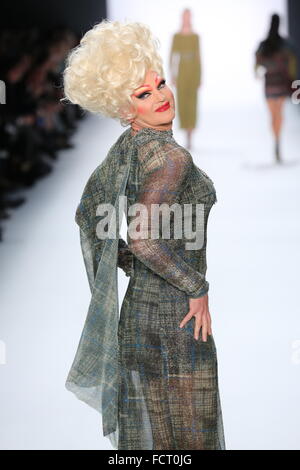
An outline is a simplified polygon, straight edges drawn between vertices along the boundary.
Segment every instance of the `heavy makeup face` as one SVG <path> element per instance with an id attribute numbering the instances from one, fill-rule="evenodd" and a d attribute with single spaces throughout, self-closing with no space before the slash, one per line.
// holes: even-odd
<path id="1" fill-rule="evenodd" d="M 135 113 L 135 117 L 131 121 L 131 126 L 134 133 L 144 127 L 148 127 L 160 130 L 167 130 L 172 128 L 172 122 L 175 116 L 175 102 L 173 93 L 167 84 L 165 78 L 161 76 L 153 70 L 149 70 L 146 75 L 144 80 L 138 88 L 134 90 L 131 96 L 133 104 L 133 110 Z"/>

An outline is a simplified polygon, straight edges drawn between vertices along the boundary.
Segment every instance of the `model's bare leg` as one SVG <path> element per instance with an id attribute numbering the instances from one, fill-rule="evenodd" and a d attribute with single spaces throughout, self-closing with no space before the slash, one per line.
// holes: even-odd
<path id="1" fill-rule="evenodd" d="M 191 139 L 193 128 L 189 128 L 185 131 L 187 131 L 187 144 L 186 146 L 189 151 L 191 148 Z"/>
<path id="2" fill-rule="evenodd" d="M 277 98 L 268 98 L 267 101 L 268 107 L 270 111 L 271 115 L 272 124 L 272 128 L 275 139 L 275 155 L 277 163 L 281 163 L 280 146 L 280 137 L 282 128 L 283 120 L 283 108 L 285 97 L 281 97 Z"/>

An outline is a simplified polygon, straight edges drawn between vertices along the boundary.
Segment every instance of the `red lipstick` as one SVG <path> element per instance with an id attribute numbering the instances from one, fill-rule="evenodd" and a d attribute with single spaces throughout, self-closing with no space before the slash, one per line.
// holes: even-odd
<path id="1" fill-rule="evenodd" d="M 165 111 L 170 108 L 170 103 L 168 102 L 162 106 L 155 111 L 160 112 L 161 112 Z"/>

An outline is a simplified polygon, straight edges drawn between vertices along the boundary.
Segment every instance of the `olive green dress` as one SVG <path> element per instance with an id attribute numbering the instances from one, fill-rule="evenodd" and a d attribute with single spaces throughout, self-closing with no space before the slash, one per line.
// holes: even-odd
<path id="1" fill-rule="evenodd" d="M 177 109 L 180 121 L 180 128 L 187 129 L 196 127 L 197 115 L 197 92 L 200 85 L 201 77 L 201 65 L 199 47 L 199 37 L 196 33 L 186 34 L 176 33 L 173 38 L 170 57 L 171 73 L 176 80 L 177 96 Z"/>

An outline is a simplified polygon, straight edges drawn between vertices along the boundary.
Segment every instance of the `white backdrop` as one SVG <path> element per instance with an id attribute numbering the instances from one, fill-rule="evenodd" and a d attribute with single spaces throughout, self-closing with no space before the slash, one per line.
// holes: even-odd
<path id="1" fill-rule="evenodd" d="M 203 88 L 201 88 L 201 100 L 204 107 L 238 107 L 251 104 L 261 100 L 260 88 L 261 82 L 254 80 L 253 69 L 253 56 L 258 42 L 266 36 L 269 26 L 270 15 L 277 12 L 282 18 L 282 26 L 281 31 L 284 35 L 287 31 L 287 9 L 285 0 L 210 0 L 206 1 L 192 0 L 188 2 L 180 0 L 154 0 L 147 2 L 136 0 L 108 0 L 108 18 L 112 20 L 121 20 L 140 21 L 148 24 L 161 43 L 160 51 L 164 61 L 166 75 L 169 80 L 168 60 L 173 34 L 181 28 L 181 13 L 185 7 L 191 8 L 192 18 L 192 29 L 200 35 L 203 70 Z"/>

